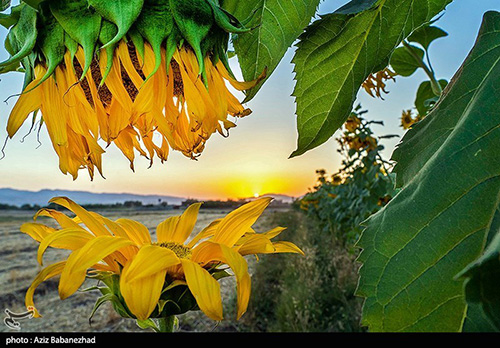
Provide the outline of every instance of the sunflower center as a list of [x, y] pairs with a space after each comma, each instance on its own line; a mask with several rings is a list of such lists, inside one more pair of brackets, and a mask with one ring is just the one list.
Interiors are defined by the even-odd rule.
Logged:
[[155, 243], [155, 245], [157, 245], [161, 247], [166, 248], [172, 251], [176, 254], [177, 257], [186, 259], [190, 259], [192, 254], [191, 249], [188, 247], [184, 246], [184, 245], [173, 242], [162, 242], [160, 243]]

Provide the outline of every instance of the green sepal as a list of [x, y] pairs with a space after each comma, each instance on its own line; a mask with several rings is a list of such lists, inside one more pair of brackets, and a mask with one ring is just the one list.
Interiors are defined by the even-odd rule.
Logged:
[[220, 28], [229, 33], [239, 34], [242, 33], [246, 33], [253, 29], [247, 28], [235, 17], [230, 13], [224, 9], [220, 7], [215, 3], [211, 0], [207, 0], [211, 7], [212, 7], [214, 19], [216, 23]]
[[170, 63], [176, 50], [178, 46], [182, 46], [183, 42], [183, 39], [181, 34], [179, 30], [176, 25], [174, 25], [171, 33], [167, 39], [166, 42], [166, 68], [167, 74], [169, 73]]
[[9, 47], [12, 49], [11, 53], [15, 53], [8, 59], [0, 64], [0, 67], [6, 66], [19, 61], [31, 53], [36, 43], [38, 33], [37, 28], [37, 14], [35, 10], [27, 6], [23, 6], [20, 10], [19, 19], [17, 23], [12, 27], [7, 36], [7, 39], [9, 43]]
[[201, 74], [206, 85], [206, 73], [204, 65], [204, 57], [201, 48], [201, 43], [207, 36], [214, 22], [214, 18], [211, 5], [205, 0], [194, 0], [187, 2], [176, 1], [170, 0], [171, 7], [175, 21], [183, 37], [193, 49], [199, 64], [199, 74]]
[[3, 66], [0, 68], [0, 74], [7, 73], [7, 72], [18, 71], [18, 70], [20, 67], [20, 65], [18, 61], [14, 62], [9, 65]]
[[97, 279], [103, 282], [107, 286], [96, 288], [104, 295], [99, 298], [95, 305], [93, 310], [92, 315], [94, 314], [96, 309], [103, 303], [108, 301], [112, 303], [113, 308], [121, 317], [126, 318], [135, 318], [128, 308], [121, 294], [120, 289], [120, 275], [109, 272], [98, 272], [95, 276], [87, 278]]
[[162, 44], [171, 34], [174, 26], [174, 22], [169, 0], [145, 0], [143, 10], [137, 19], [134, 25], [137, 29], [137, 30], [152, 47], [155, 57], [155, 67], [151, 73], [147, 76], [146, 81], [150, 77], [157, 71], [161, 64], [161, 48]]
[[[110, 42], [111, 39], [117, 35], [118, 29], [116, 25], [106, 20], [102, 20], [101, 26], [101, 30], [99, 38], [99, 41], [103, 44]], [[105, 72], [102, 77], [99, 87], [102, 87], [108, 75], [111, 70], [113, 63], [113, 57], [114, 53], [117, 43], [115, 43], [102, 48], [106, 51], [107, 58], [107, 62]]]
[[32, 52], [21, 60], [23, 66], [25, 70], [24, 73], [24, 77], [23, 90], [25, 90], [28, 85], [34, 78], [34, 72], [35, 62], [38, 56], [36, 52]]
[[84, 78], [91, 64], [95, 52], [95, 48], [101, 27], [101, 17], [88, 7], [87, 0], [51, 0], [49, 3], [51, 12], [67, 34], [83, 48], [85, 58], [85, 62], [80, 80]]
[[145, 50], [144, 45], [144, 39], [135, 26], [133, 26], [127, 34], [136, 49], [138, 54], [143, 61], [144, 61]]
[[114, 37], [102, 47], [111, 46], [119, 42], [127, 33], [139, 15], [143, 7], [144, 0], [115, 0], [111, 1], [107, 0], [88, 0], [88, 4], [94, 8], [101, 16], [117, 25], [118, 31]]
[[72, 62], [77, 52], [79, 46], [77, 42], [66, 32], [64, 36], [64, 43], [66, 48], [70, 53], [71, 56], [71, 60]]
[[11, 8], [11, 13], [9, 14], [0, 13], [0, 25], [1, 25], [8, 29], [9, 28], [17, 23], [19, 19], [21, 10], [23, 6], [22, 5], [18, 5]]
[[39, 18], [37, 46], [45, 57], [45, 61], [47, 66], [47, 70], [45, 74], [37, 84], [32, 89], [37, 87], [53, 74], [56, 68], [64, 59], [64, 55], [66, 51], [64, 40], [65, 33], [62, 27], [51, 13], [47, 3], [42, 3], [40, 6]]

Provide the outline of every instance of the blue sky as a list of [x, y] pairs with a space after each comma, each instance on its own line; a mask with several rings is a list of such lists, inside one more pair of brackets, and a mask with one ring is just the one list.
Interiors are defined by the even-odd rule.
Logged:
[[[147, 194], [167, 194], [205, 199], [247, 196], [272, 192], [299, 196], [315, 184], [315, 169], [323, 168], [333, 174], [340, 163], [334, 139], [299, 157], [287, 159], [291, 152], [295, 150], [297, 137], [294, 100], [291, 96], [294, 87], [292, 58], [294, 53], [291, 47], [277, 69], [258, 94], [247, 106], [253, 110], [253, 114], [238, 121], [238, 126], [232, 130], [229, 139], [215, 135], [210, 139], [204, 152], [198, 161], [192, 161], [177, 153], [172, 152], [167, 162], [162, 165], [158, 160], [148, 169], [149, 160], [137, 158], [135, 174], [130, 170], [128, 162], [114, 147], [108, 148], [104, 158], [105, 179], [97, 176], [91, 182], [83, 170], [76, 181], [58, 171], [58, 162], [44, 128], [40, 134], [40, 148], [34, 132], [21, 143], [22, 136], [27, 133], [30, 125], [25, 125], [14, 139], [9, 141], [5, 150], [6, 156], [0, 162], [0, 187], [34, 190], [45, 188], [57, 189], [86, 190], [96, 192], [129, 192]], [[450, 79], [466, 57], [473, 45], [484, 13], [488, 10], [500, 10], [500, 0], [454, 0], [437, 24], [450, 35], [436, 41], [430, 47], [430, 57], [438, 78]], [[412, 106], [417, 86], [427, 77], [418, 71], [411, 78], [397, 78], [396, 83], [388, 83], [389, 93], [383, 101], [369, 97], [363, 92], [359, 92], [359, 101], [371, 119], [384, 121], [385, 126], [374, 128], [378, 135], [389, 134], [403, 134], [398, 125], [401, 111]], [[22, 84], [22, 74], [11, 73], [0, 78], [0, 100], [20, 91]], [[1, 144], [6, 139], [5, 127], [7, 118], [15, 100], [13, 97], [7, 104], [0, 101], [0, 139]], [[329, 13], [348, 1], [327, 0], [321, 4], [319, 13]], [[385, 141], [385, 156], [389, 157], [398, 140]], [[0, 42], [4, 40], [7, 31], [0, 27]], [[2, 49], [0, 53], [0, 60], [7, 59], [7, 53]], [[233, 60], [233, 67], [237, 70], [237, 62]]]

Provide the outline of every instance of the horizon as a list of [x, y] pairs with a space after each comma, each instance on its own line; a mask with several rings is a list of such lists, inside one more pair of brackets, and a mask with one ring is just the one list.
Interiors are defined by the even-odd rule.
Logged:
[[[26, 189], [21, 189], [13, 187], [0, 187], [0, 190], [10, 190], [24, 192], [35, 193], [39, 193], [45, 191], [64, 191], [78, 193], [88, 193], [98, 195], [130, 195], [148, 197], [156, 196], [160, 196], [183, 199], [199, 199], [198, 197], [170, 195], [171, 194], [161, 194], [151, 193], [153, 194], [136, 193], [127, 191], [117, 192], [101, 192], [81, 190], [68, 189], [52, 188], [44, 188], [32, 190]], [[293, 196], [285, 194], [272, 192], [267, 192], [256, 196], [255, 194], [251, 196], [239, 197], [227, 197], [224, 199], [209, 199], [212, 200], [221, 200], [225, 201], [230, 200], [237, 200], [253, 198], [259, 198], [269, 196], [282, 196], [294, 199], [303, 196]], [[2, 203], [0, 196], [0, 203]]]
[[[29, 122], [20, 129], [19, 134], [8, 142], [4, 150], [5, 156], [0, 162], [0, 187], [9, 187], [20, 190], [38, 191], [43, 189], [81, 191], [96, 193], [115, 193], [126, 192], [131, 194], [194, 197], [203, 200], [220, 200], [261, 195], [267, 192], [295, 197], [305, 194], [316, 182], [316, 169], [325, 169], [329, 175], [339, 170], [341, 162], [334, 137], [321, 146], [299, 157], [288, 159], [289, 155], [295, 150], [297, 137], [294, 99], [291, 95], [294, 87], [292, 58], [294, 49], [289, 49], [279, 66], [254, 99], [246, 105], [254, 111], [250, 116], [240, 119], [228, 138], [215, 135], [208, 141], [205, 151], [197, 161], [189, 160], [179, 153], [171, 152], [167, 161], [161, 164], [158, 160], [148, 169], [148, 160], [138, 156], [135, 163], [135, 172], [130, 171], [128, 162], [114, 146], [107, 148], [103, 158], [104, 179], [97, 175], [92, 182], [83, 170], [76, 181], [59, 171], [57, 159], [45, 128], [40, 132], [40, 148], [35, 131], [23, 140], [30, 127]], [[451, 79], [474, 44], [484, 11], [493, 9], [500, 10], [500, 4], [494, 0], [484, 0], [479, 3], [452, 2], [437, 24], [450, 35], [438, 40], [430, 46], [430, 55], [439, 78]], [[373, 99], [361, 91], [356, 102], [361, 104], [369, 119], [384, 121], [385, 126], [373, 128], [376, 135], [395, 134], [400, 136], [404, 133], [399, 126], [400, 110], [411, 108], [417, 87], [426, 77], [421, 71], [408, 78], [397, 77], [397, 81], [388, 83], [389, 95], [383, 96], [385, 100]], [[4, 100], [9, 96], [19, 92], [22, 86], [22, 75], [18, 73], [9, 73], [0, 80], [0, 99]], [[6, 120], [15, 101], [14, 97], [7, 103], [0, 103], [0, 129], [5, 130]], [[349, 2], [344, 0], [335, 3], [323, 2], [320, 6], [320, 13], [328, 13]], [[400, 139], [384, 140], [384, 157], [388, 159]], [[236, 75], [241, 77], [236, 59], [231, 59], [231, 64]], [[8, 57], [4, 49], [0, 51], [0, 61]], [[0, 40], [4, 41], [7, 30], [0, 30]], [[5, 142], [6, 134], [4, 130], [0, 134], [0, 143]]]

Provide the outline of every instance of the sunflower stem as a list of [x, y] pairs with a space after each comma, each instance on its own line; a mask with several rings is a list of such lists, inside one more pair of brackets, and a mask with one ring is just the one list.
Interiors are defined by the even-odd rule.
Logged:
[[162, 332], [173, 332], [174, 330], [174, 326], [176, 319], [176, 317], [172, 315], [173, 316], [169, 316], [161, 318], [158, 319], [159, 331]]

